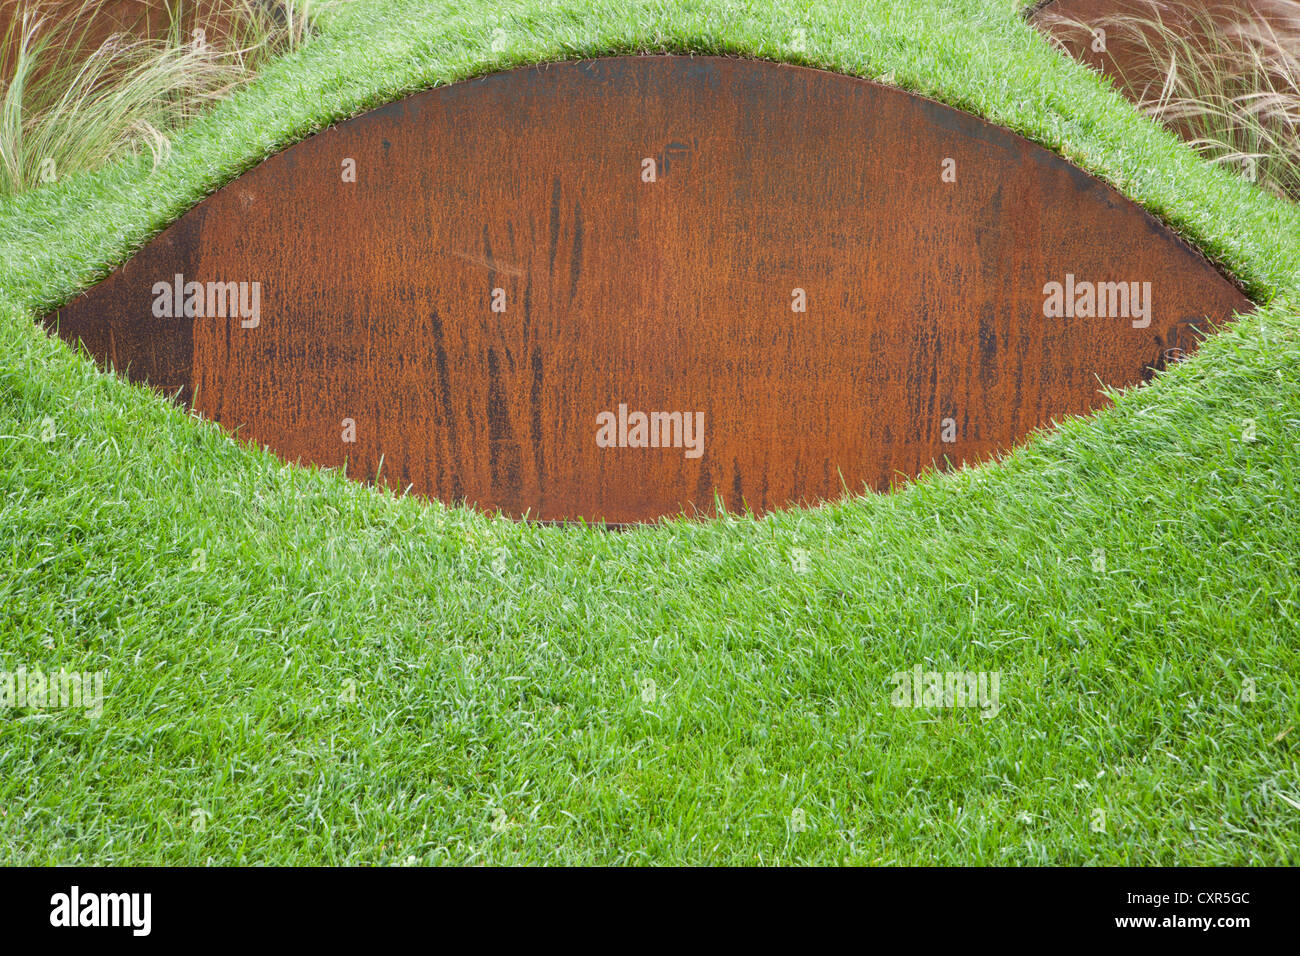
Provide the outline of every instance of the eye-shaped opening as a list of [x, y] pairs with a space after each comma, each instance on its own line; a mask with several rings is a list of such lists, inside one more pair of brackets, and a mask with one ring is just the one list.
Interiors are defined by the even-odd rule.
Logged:
[[621, 57], [522, 69], [417, 94], [332, 128], [267, 160], [190, 211], [110, 278], [47, 318], [48, 325], [131, 377], [170, 392], [245, 439], [269, 446], [287, 459], [347, 468], [349, 476], [532, 519], [632, 522], [725, 508], [760, 512], [891, 486], [930, 468], [984, 460], [1063, 416], [1085, 413], [1104, 402], [1102, 387], [1139, 384], [1251, 303], [1203, 257], [1134, 203], [1044, 148], [968, 114], [872, 82], [814, 70], [732, 58]]

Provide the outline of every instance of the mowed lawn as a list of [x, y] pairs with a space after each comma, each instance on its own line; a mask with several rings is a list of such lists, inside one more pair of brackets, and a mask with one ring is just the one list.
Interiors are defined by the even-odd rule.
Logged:
[[[0, 670], [104, 672], [104, 712], [0, 710], [0, 861], [7, 863], [1275, 863], [1300, 862], [1300, 449], [1300, 215], [1156, 128], [1093, 74], [1060, 56], [1022, 20], [1018, 2], [744, 3], [606, 0], [503, 3], [358, 0], [323, 21], [322, 34], [185, 130], [159, 169], [131, 159], [0, 202]], [[882, 79], [1005, 124], [1114, 183], [1233, 273], [1261, 306], [1146, 386], [1117, 395], [1112, 409], [1041, 434], [996, 465], [928, 476], [900, 492], [764, 517], [672, 522], [622, 532], [531, 526], [363, 487], [336, 473], [288, 466], [145, 390], [120, 382], [39, 329], [36, 319], [94, 282], [212, 189], [311, 131], [422, 88], [530, 62], [643, 51], [764, 56]], [[998, 673], [1001, 709], [894, 707], [895, 673], [922, 670]]]

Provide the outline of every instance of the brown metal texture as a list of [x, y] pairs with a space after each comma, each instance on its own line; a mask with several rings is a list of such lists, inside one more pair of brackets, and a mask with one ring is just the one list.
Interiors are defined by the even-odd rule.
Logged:
[[735, 59], [656, 56], [602, 59], [516, 70], [420, 93], [325, 131], [269, 159], [199, 204], [118, 271], [45, 321], [134, 379], [174, 392], [208, 418], [290, 460], [344, 467], [357, 480], [379, 479], [399, 489], [534, 519], [637, 522], [669, 515], [771, 509], [888, 487], [933, 465], [985, 459], [1056, 419], [1099, 407], [1102, 387], [1138, 384], [1196, 341], [1196, 334], [1251, 304], [1205, 260], [1134, 203], [1045, 149], [968, 114], [867, 81], [804, 68]]
[[23, 13], [31, 12], [45, 21], [44, 33], [57, 45], [70, 47], [75, 58], [83, 58], [101, 46], [111, 35], [120, 34], [132, 40], [167, 38], [170, 29], [174, 10], [182, 38], [191, 39], [193, 30], [202, 28], [207, 41], [229, 38], [232, 24], [228, 0], [131, 0], [91, 0], [92, 6], [85, 0], [0, 0], [0, 39], [12, 28], [20, 29]]
[[[1300, 21], [1295, 4], [1288, 0], [1054, 0], [1032, 7], [1028, 18], [1037, 27], [1054, 38], [1074, 58], [1109, 76], [1120, 90], [1136, 102], [1160, 100], [1172, 54], [1183, 55], [1187, 49], [1216, 49], [1210, 34], [1219, 33], [1233, 38], [1233, 48], [1249, 49], [1253, 30], [1262, 30], [1265, 36], [1283, 43], [1300, 44]], [[1174, 115], [1166, 122], [1185, 139], [1194, 139], [1201, 135], [1192, 121]], [[1277, 72], [1272, 80], [1276, 89], [1287, 89], [1292, 82]], [[1171, 47], [1166, 35], [1152, 25], [1163, 24], [1168, 35], [1177, 38], [1176, 49]]]

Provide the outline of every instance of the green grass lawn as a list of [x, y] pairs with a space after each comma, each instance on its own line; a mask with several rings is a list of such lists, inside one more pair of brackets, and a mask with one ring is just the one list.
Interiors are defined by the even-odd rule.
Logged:
[[[68, 711], [0, 713], [0, 861], [8, 863], [1201, 863], [1300, 863], [1300, 478], [1300, 213], [1202, 160], [1024, 24], [1017, 2], [741, 3], [604, 0], [511, 3], [356, 0], [300, 52], [271, 63], [256, 82], [184, 131], [158, 171], [132, 159], [0, 202], [0, 666], [105, 672], [103, 717]], [[640, 50], [761, 56], [883, 79], [1005, 124], [1107, 179], [1189, 238], [1242, 281], [1262, 308], [1102, 414], [1061, 424], [996, 465], [929, 476], [900, 492], [766, 517], [674, 522], [622, 532], [523, 525], [357, 486], [336, 473], [287, 466], [148, 392], [102, 373], [32, 321], [106, 273], [208, 192], [306, 133], [418, 89], [525, 63]], [[999, 672], [1001, 711], [894, 708], [892, 674], [914, 669]], [[789, 51], [794, 30], [806, 30], [806, 52]]]

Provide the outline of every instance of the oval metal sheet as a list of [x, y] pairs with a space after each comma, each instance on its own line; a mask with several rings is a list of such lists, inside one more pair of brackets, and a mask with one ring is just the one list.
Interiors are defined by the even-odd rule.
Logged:
[[[761, 511], [888, 487], [933, 465], [985, 459], [1056, 419], [1098, 407], [1101, 386], [1137, 384], [1197, 340], [1193, 331], [1251, 304], [1203, 258], [1135, 204], [1052, 153], [970, 115], [872, 82], [804, 68], [735, 59], [656, 56], [606, 59], [522, 69], [420, 93], [341, 124], [276, 155], [203, 201], [111, 276], [46, 321], [135, 379], [174, 393], [245, 440], [267, 445], [289, 460], [345, 467], [353, 478], [387, 484], [532, 519], [634, 522], [725, 507]], [[655, 424], [656, 448], [637, 428], [639, 411]], [[1107, 301], [1087, 316], [1087, 287]]]

